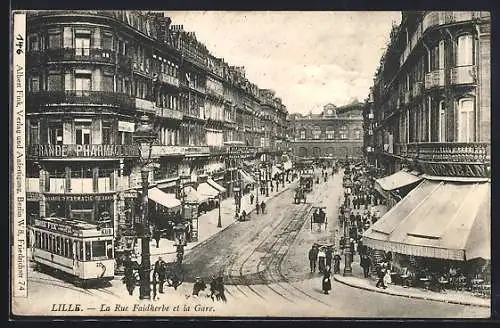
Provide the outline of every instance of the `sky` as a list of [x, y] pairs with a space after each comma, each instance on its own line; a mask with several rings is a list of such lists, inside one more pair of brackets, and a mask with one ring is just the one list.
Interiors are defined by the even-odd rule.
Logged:
[[223, 58], [232, 66], [244, 66], [247, 79], [264, 89], [272, 89], [276, 91], [276, 96], [281, 98], [289, 113], [320, 113], [324, 104], [331, 103], [340, 106], [347, 104], [356, 99], [362, 102], [368, 97], [370, 87], [373, 83], [374, 74], [387, 45], [392, 24], [400, 24], [401, 12], [347, 12], [238, 12], [216, 11], [209, 12], [193, 11], [170, 11], [165, 14], [172, 18], [172, 24], [183, 25], [185, 31], [194, 31], [198, 40], [206, 45], [208, 49], [214, 56]]

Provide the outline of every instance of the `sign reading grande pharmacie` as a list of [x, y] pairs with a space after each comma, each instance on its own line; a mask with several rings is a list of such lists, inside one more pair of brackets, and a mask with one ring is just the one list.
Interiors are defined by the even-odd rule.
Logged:
[[140, 154], [139, 149], [137, 145], [98, 145], [94, 144], [90, 145], [84, 145], [68, 144], [58, 145], [41, 144], [37, 145], [31, 145], [28, 149], [28, 157], [45, 158], [102, 158], [125, 157], [138, 157]]

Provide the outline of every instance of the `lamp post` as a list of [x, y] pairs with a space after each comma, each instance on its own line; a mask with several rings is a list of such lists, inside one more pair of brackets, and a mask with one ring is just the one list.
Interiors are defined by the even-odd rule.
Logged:
[[219, 191], [218, 198], [218, 221], [217, 226], [218, 228], [222, 228], [221, 215], [221, 200], [220, 193]]
[[351, 258], [350, 235], [349, 237], [350, 227], [350, 220], [349, 216], [350, 212], [350, 208], [346, 207], [344, 211], [344, 238], [345, 240], [344, 247], [345, 263], [343, 275], [346, 276], [352, 276]]
[[[141, 219], [137, 228], [137, 232], [141, 239], [141, 263], [139, 275], [140, 277], [140, 299], [150, 299], [151, 289], [150, 273], [151, 269], [150, 256], [150, 240], [151, 236], [150, 231], [148, 213], [148, 194], [149, 184], [148, 179], [149, 175], [149, 171], [147, 167], [151, 158], [152, 144], [156, 138], [153, 129], [149, 123], [149, 118], [145, 115], [140, 117], [140, 125], [136, 129], [133, 136], [133, 140], [139, 147], [141, 158], [141, 175], [142, 191], [141, 198], [142, 202], [141, 207]], [[147, 148], [147, 154], [145, 157], [143, 151], [146, 146]]]

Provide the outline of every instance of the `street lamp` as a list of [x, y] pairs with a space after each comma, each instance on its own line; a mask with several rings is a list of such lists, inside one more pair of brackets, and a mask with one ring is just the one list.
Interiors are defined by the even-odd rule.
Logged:
[[219, 191], [218, 198], [218, 221], [217, 226], [218, 228], [222, 228], [221, 217], [221, 200], [220, 193]]
[[[140, 275], [140, 299], [150, 299], [151, 288], [150, 273], [151, 268], [150, 257], [150, 240], [151, 236], [150, 232], [148, 214], [148, 194], [149, 184], [148, 179], [149, 175], [149, 171], [147, 167], [151, 158], [152, 145], [156, 137], [153, 129], [149, 123], [149, 118], [144, 114], [140, 119], [140, 124], [136, 129], [133, 135], [134, 142], [139, 146], [141, 161], [141, 173], [142, 191], [141, 198], [142, 202], [141, 207], [141, 219], [137, 227], [137, 232], [141, 239], [141, 263], [139, 275]], [[147, 155], [145, 156], [144, 149], [147, 149]]]
[[350, 208], [346, 206], [345, 210], [344, 211], [344, 241], [345, 239], [344, 246], [345, 263], [343, 275], [346, 276], [352, 276], [351, 258], [350, 235], [349, 236], [350, 228]]

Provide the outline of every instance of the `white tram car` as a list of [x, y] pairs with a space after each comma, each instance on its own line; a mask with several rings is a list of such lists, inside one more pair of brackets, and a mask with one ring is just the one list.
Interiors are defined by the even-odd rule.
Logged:
[[53, 217], [34, 219], [34, 223], [31, 229], [31, 237], [32, 243], [31, 248], [33, 261], [43, 268], [44, 266], [70, 275], [73, 279], [75, 284], [84, 284], [90, 281], [108, 281], [113, 279], [115, 269], [113, 228], [103, 227], [82, 221]]

